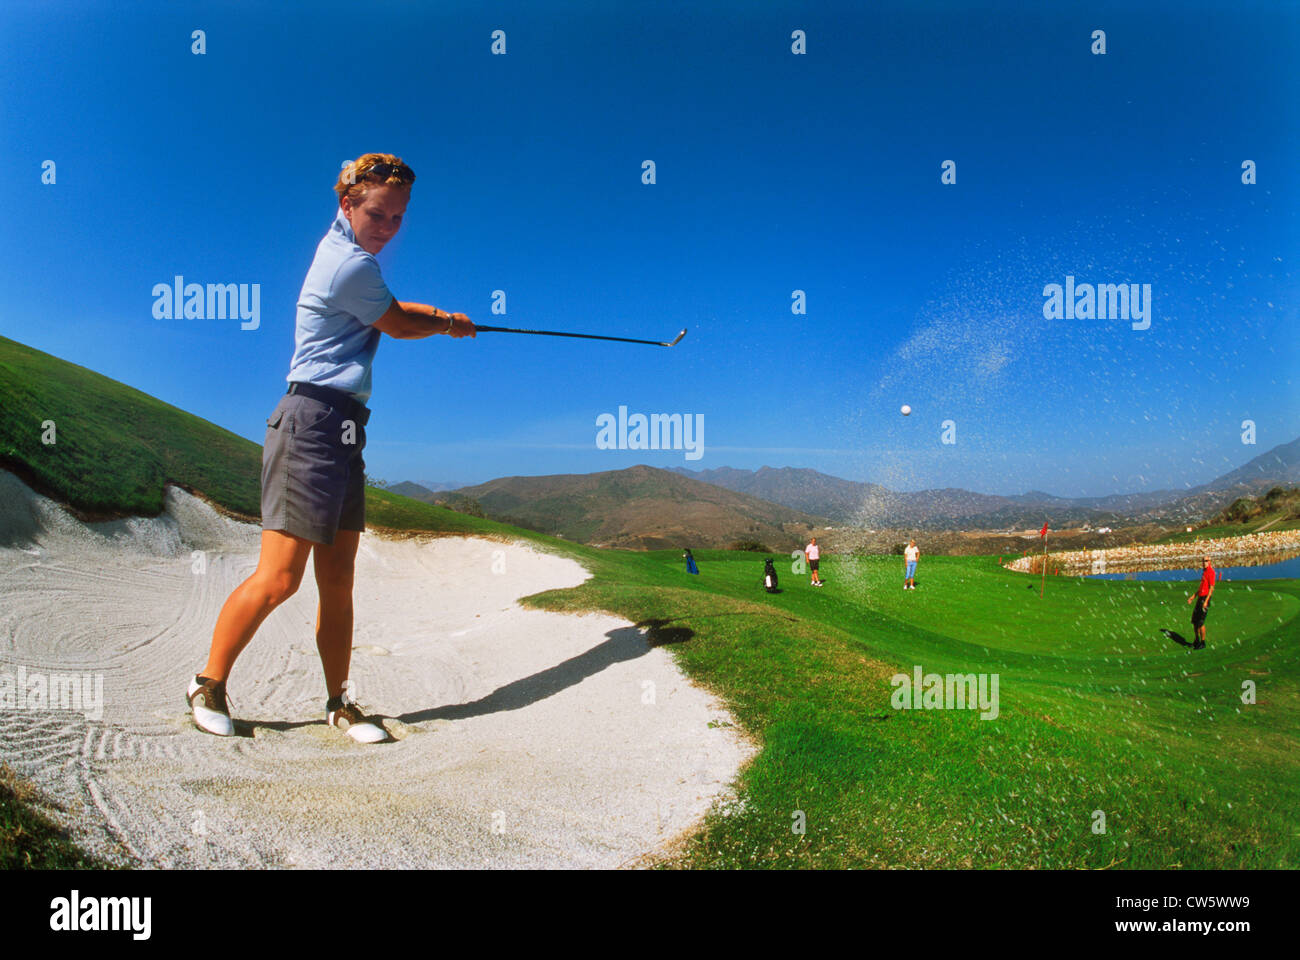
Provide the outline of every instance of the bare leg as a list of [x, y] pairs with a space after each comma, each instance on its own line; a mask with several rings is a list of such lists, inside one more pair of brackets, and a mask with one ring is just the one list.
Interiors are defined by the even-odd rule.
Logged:
[[329, 698], [341, 695], [349, 675], [353, 630], [353, 587], [355, 560], [361, 532], [339, 530], [332, 546], [316, 545], [314, 558], [315, 574], [320, 598], [316, 629], [316, 640], [323, 667]]
[[266, 617], [277, 607], [295, 593], [301, 581], [312, 542], [281, 531], [263, 530], [258, 567], [253, 574], [235, 589], [224, 604], [215, 627], [208, 662], [200, 675], [217, 680], [227, 680], [237, 658], [250, 641]]

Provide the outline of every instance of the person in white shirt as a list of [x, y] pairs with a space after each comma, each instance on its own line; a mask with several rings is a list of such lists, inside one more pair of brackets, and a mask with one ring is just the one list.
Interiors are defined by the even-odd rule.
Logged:
[[905, 564], [905, 576], [904, 589], [915, 589], [914, 579], [917, 563], [919, 556], [919, 550], [912, 539], [904, 550]]
[[820, 587], [824, 585], [819, 576], [818, 568], [819, 554], [816, 538], [814, 536], [805, 549], [805, 556], [809, 563], [811, 578], [811, 585], [815, 587]]

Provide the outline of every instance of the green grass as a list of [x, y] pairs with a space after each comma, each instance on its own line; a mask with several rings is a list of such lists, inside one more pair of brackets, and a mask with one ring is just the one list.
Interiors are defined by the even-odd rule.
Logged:
[[[206, 496], [236, 512], [256, 517], [260, 510], [260, 446], [126, 385], [0, 336], [0, 467], [17, 470], [44, 492], [76, 508], [94, 514], [129, 513], [155, 515], [162, 509], [164, 484], [169, 481], [203, 492]], [[54, 443], [43, 442], [49, 435], [44, 424], [52, 421]]]
[[519, 529], [490, 520], [456, 512], [446, 507], [428, 504], [375, 487], [366, 487], [366, 520], [368, 526], [385, 528], [395, 531], [424, 532], [448, 535], [479, 535], [491, 537], [526, 538], [550, 544], [564, 543], [555, 538]]
[[36, 807], [37, 797], [31, 787], [16, 776], [6, 765], [0, 764], [0, 871], [16, 869], [108, 869], [109, 865], [80, 851], [68, 838], [66, 833]]

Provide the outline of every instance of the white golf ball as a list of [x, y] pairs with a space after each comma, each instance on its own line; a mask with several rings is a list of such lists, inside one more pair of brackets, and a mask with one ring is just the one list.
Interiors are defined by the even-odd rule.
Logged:
[[902, 415], [906, 416], [910, 415], [912, 411], [910, 406], [906, 404], [902, 406], [900, 411]]

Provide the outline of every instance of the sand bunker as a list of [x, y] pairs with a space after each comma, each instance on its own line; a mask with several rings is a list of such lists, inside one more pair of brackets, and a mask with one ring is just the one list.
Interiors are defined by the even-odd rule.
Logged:
[[[358, 554], [353, 674], [354, 692], [369, 710], [385, 717], [397, 741], [367, 748], [323, 724], [324, 684], [312, 634], [317, 594], [309, 571], [298, 593], [270, 617], [237, 665], [228, 688], [243, 736], [222, 740], [194, 729], [182, 696], [187, 681], [203, 664], [220, 604], [256, 564], [259, 529], [220, 516], [200, 500], [169, 487], [164, 515], [86, 525], [0, 470], [0, 675], [23, 699], [47, 677], [45, 702], [0, 699], [0, 758], [64, 807], [59, 819], [83, 846], [110, 859], [154, 867], [512, 867], [617, 867], [653, 851], [696, 825], [753, 752], [716, 699], [686, 680], [664, 649], [652, 649], [634, 625], [605, 615], [565, 615], [522, 609], [515, 600], [540, 590], [576, 586], [589, 576], [578, 564], [519, 545], [465, 538], [397, 542], [365, 534]], [[58, 678], [86, 680], [84, 701], [73, 704]], [[102, 679], [102, 702], [92, 703], [95, 680]]]

